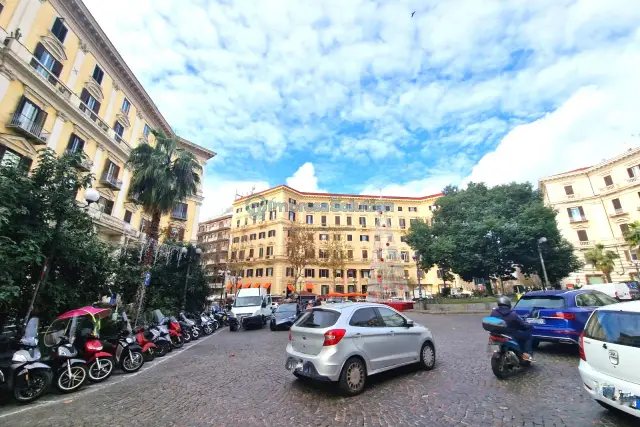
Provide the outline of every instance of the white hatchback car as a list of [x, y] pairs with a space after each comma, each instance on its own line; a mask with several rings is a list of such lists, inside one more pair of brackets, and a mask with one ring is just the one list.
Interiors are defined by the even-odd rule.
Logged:
[[595, 310], [590, 317], [580, 338], [580, 353], [581, 361], [579, 367], [580, 374], [586, 391], [601, 405], [609, 409], [613, 408], [623, 411], [640, 418], [640, 301], [609, 305]]
[[341, 389], [348, 395], [356, 395], [364, 390], [367, 376], [409, 364], [420, 364], [424, 369], [431, 370], [435, 365], [436, 355], [434, 338], [429, 329], [414, 322], [390, 307], [382, 304], [362, 303], [343, 303], [315, 307], [306, 311], [290, 329], [289, 340], [286, 350], [286, 368], [298, 377], [304, 377], [324, 381], [338, 382]]

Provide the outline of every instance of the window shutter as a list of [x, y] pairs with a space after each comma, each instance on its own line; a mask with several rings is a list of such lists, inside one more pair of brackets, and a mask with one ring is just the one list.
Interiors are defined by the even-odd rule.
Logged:
[[55, 60], [52, 68], [51, 71], [57, 78], [59, 78], [62, 70], [62, 65], [59, 61]]
[[92, 109], [95, 114], [99, 114], [100, 106], [101, 108], [101, 103], [96, 100]]
[[612, 202], [614, 208], [617, 209], [621, 209], [621, 203], [619, 199], [613, 199]]
[[604, 181], [606, 186], [607, 186], [613, 185], [613, 182], [611, 176], [608, 175], [604, 177]]
[[630, 263], [631, 259], [630, 252], [628, 251], [624, 251], [625, 257], [628, 263], [629, 261]]
[[81, 96], [80, 97], [83, 103], [87, 104], [89, 99], [90, 94], [89, 93], [86, 88], [83, 88], [81, 92]]
[[627, 168], [628, 176], [631, 178], [635, 177], [634, 176], [633, 169], [631, 168]]
[[36, 47], [34, 52], [34, 56], [40, 61], [43, 53], [44, 53], [45, 49], [41, 42], [36, 45]]
[[582, 218], [586, 218], [585, 217], [584, 211], [581, 205], [580, 207], [578, 207], [580, 214]]

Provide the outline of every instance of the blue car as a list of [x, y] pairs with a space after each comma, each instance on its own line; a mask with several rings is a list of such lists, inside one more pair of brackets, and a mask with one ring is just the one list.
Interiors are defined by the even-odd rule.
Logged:
[[535, 348], [541, 342], [548, 342], [572, 344], [579, 344], [579, 338], [591, 313], [598, 307], [619, 303], [615, 299], [601, 292], [593, 290], [555, 290], [551, 291], [535, 291], [524, 294], [514, 307], [514, 311], [529, 323], [534, 325], [533, 334]]

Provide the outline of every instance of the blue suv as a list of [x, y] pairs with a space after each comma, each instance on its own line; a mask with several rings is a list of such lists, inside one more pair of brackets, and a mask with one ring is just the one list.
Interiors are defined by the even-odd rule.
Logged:
[[591, 313], [598, 307], [618, 303], [618, 301], [601, 292], [593, 290], [555, 290], [551, 291], [535, 291], [524, 294], [514, 307], [514, 311], [529, 323], [534, 325], [533, 334], [535, 348], [541, 342], [548, 342], [574, 344], [579, 344], [579, 338]]

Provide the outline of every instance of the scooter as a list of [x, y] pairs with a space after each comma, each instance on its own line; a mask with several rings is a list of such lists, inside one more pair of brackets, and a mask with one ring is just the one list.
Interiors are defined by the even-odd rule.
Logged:
[[182, 348], [186, 341], [183, 336], [181, 327], [179, 323], [174, 317], [170, 317], [165, 319], [169, 332], [170, 337], [173, 347], [178, 348]]
[[21, 403], [28, 403], [34, 401], [43, 395], [51, 384], [53, 377], [53, 371], [49, 366], [38, 361], [40, 357], [37, 338], [39, 322], [38, 318], [31, 318], [28, 323], [23, 336], [20, 340], [16, 351], [6, 353], [10, 358], [0, 358], [0, 390], [12, 392], [15, 399]]
[[89, 374], [86, 361], [78, 358], [78, 351], [74, 346], [77, 324], [77, 316], [70, 319], [60, 320], [55, 320], [49, 327], [44, 336], [44, 345], [50, 349], [48, 358], [42, 359], [56, 372], [54, 382], [57, 389], [63, 393], [69, 393], [78, 390], [85, 384], [89, 377]]
[[531, 366], [531, 361], [523, 360], [523, 352], [518, 342], [512, 337], [506, 334], [507, 329], [507, 325], [504, 320], [494, 317], [485, 317], [482, 322], [484, 329], [490, 332], [489, 342], [487, 350], [491, 357], [491, 365], [493, 373], [497, 378], [502, 380], [507, 378], [519, 370]]
[[114, 353], [115, 361], [125, 373], [132, 373], [137, 371], [144, 365], [144, 357], [141, 346], [136, 343], [133, 336], [131, 326], [125, 312], [121, 313], [123, 323], [123, 327], [116, 337], [104, 338], [104, 344], [109, 345]]
[[192, 340], [191, 331], [190, 333], [191, 328], [183, 321], [180, 321], [173, 316], [170, 316], [169, 321], [170, 329], [180, 330], [179, 331], [182, 335], [184, 343], [188, 343]]
[[213, 321], [207, 316], [203, 313], [201, 313], [199, 317], [198, 325], [205, 335], [211, 335], [217, 328], [217, 322]]
[[157, 345], [157, 357], [162, 357], [173, 350], [173, 347], [169, 330], [166, 325], [167, 321], [161, 311], [156, 309], [153, 313], [153, 326], [150, 326], [149, 330], [153, 335], [152, 341]]
[[191, 333], [192, 340], [197, 340], [202, 334], [201, 330], [200, 329], [193, 320], [187, 318], [183, 312], [179, 313], [179, 318], [184, 322], [186, 327], [188, 327]]
[[142, 351], [145, 358], [145, 361], [149, 362], [155, 359], [155, 356], [157, 348], [156, 344], [153, 343], [152, 340], [147, 337], [150, 333], [145, 327], [141, 327], [136, 331], [135, 338], [137, 343], [142, 347]]

